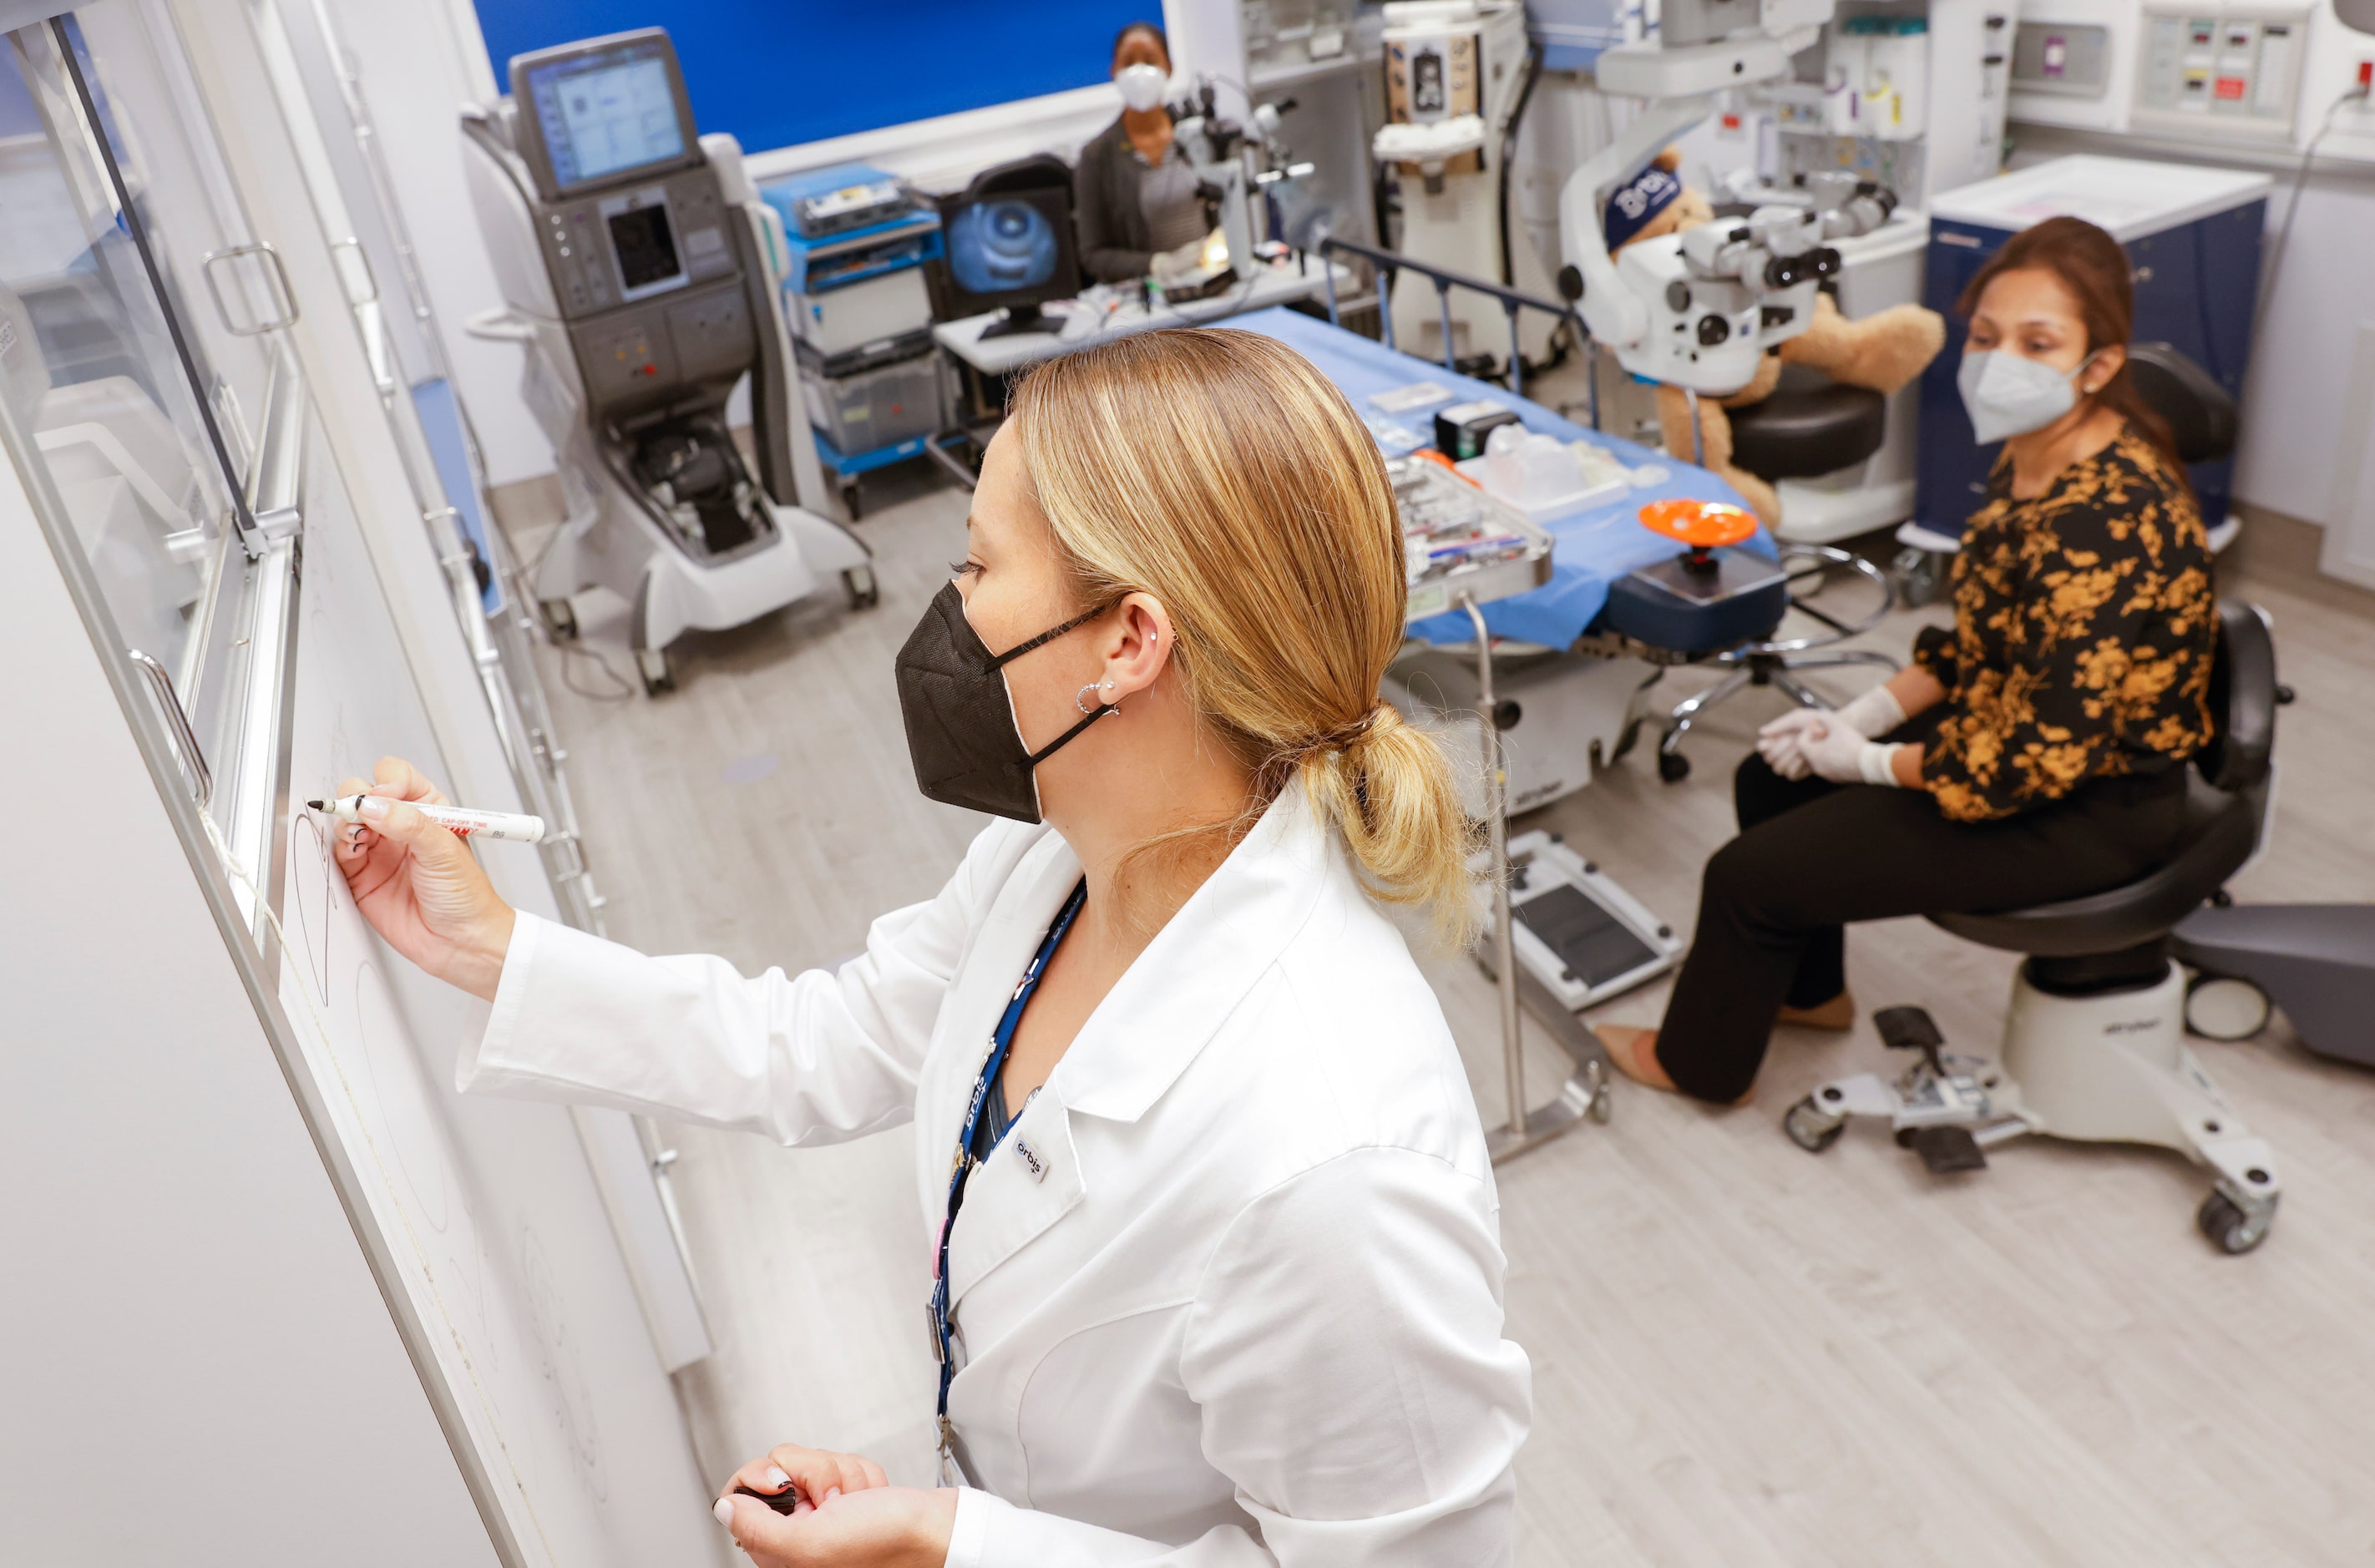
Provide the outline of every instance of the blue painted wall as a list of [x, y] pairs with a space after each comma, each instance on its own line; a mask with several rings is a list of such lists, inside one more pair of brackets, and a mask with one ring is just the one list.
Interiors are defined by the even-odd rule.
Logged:
[[509, 58], [532, 49], [649, 26], [668, 27], [682, 65], [701, 132], [728, 131], [751, 153], [1074, 88], [1108, 79], [1112, 40], [1122, 26], [1139, 19], [1161, 20], [1161, 0], [1017, 0], [987, 5], [943, 0], [698, 0], [669, 6], [652, 0], [475, 0], [497, 79], [507, 87]]

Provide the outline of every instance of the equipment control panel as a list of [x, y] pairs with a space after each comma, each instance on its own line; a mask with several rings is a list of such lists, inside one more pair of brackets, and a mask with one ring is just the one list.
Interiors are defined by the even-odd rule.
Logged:
[[538, 204], [538, 234], [563, 320], [580, 320], [631, 302], [736, 273], [724, 202], [714, 171], [704, 167], [630, 189]]
[[2263, 135], [2288, 140], [2293, 131], [2309, 29], [2309, 15], [2222, 16], [2218, 14], [2147, 10], [2143, 14], [2133, 121], [2137, 125]]

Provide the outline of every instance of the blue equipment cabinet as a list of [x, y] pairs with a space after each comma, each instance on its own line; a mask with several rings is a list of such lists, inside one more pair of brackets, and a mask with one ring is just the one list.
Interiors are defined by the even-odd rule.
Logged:
[[[1965, 329], [1954, 308], [1968, 282], [2013, 233], [2050, 217], [2067, 214], [2101, 225], [2123, 244], [2135, 265], [2133, 341], [2167, 341], [2205, 369], [2239, 404], [2250, 352], [2269, 176], [2236, 171], [2074, 155], [1942, 195], [1932, 202], [1923, 302], [1947, 318], [1947, 343], [1922, 377], [1915, 516], [1906, 534], [1908, 544], [1956, 540], [1982, 495], [2001, 445], [1977, 446], [1956, 384]], [[2205, 525], [2217, 530], [2231, 513], [2232, 456], [2190, 469]]]
[[944, 378], [930, 335], [931, 313], [922, 266], [944, 253], [939, 211], [879, 168], [845, 163], [763, 184], [759, 195], [782, 217], [788, 253], [784, 303], [794, 343], [802, 393], [821, 461], [833, 471], [853, 519], [859, 513], [862, 475], [922, 454], [925, 438], [946, 423]]

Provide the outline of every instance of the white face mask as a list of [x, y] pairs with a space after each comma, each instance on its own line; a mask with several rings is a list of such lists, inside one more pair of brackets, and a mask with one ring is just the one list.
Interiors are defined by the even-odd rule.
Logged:
[[1123, 67], [1114, 77], [1125, 103], [1130, 110], [1142, 112], [1152, 109], [1162, 101], [1168, 81], [1167, 75], [1159, 67], [1140, 63]]
[[1988, 444], [2039, 430], [2068, 413], [2077, 403], [2074, 381], [2096, 357], [2091, 353], [2068, 373], [2039, 361], [2003, 351], [1967, 351], [1958, 369], [1957, 383], [1979, 444]]

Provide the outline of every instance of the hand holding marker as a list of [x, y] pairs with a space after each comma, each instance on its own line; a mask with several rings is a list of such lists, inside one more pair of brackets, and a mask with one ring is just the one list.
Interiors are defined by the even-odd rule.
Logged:
[[[535, 816], [478, 810], [422, 801], [410, 802], [423, 817], [464, 839], [472, 837], [533, 843], [539, 843], [547, 831], [543, 819]], [[308, 808], [345, 823], [361, 822], [360, 803], [369, 796], [360, 794], [329, 800], [308, 800]]]

